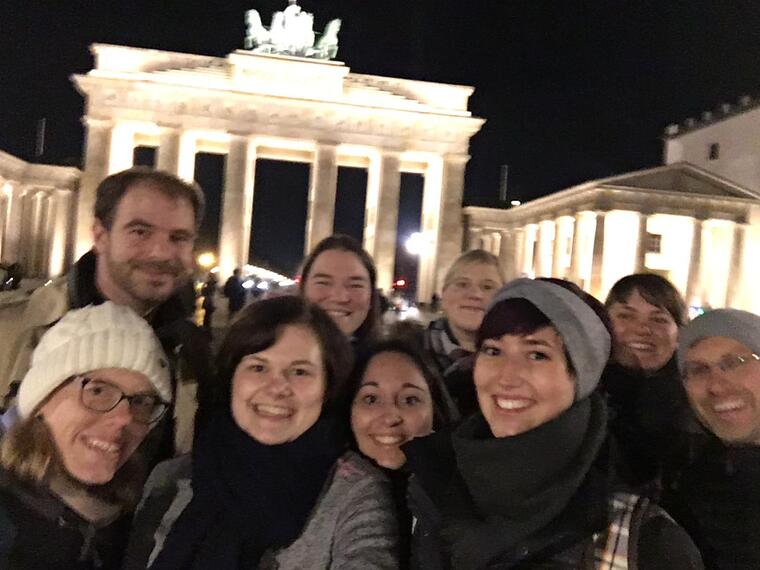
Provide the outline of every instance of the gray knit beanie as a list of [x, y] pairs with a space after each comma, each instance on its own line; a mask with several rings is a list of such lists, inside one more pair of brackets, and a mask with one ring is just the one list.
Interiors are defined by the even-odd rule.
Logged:
[[154, 332], [147, 322], [129, 308], [108, 301], [98, 305], [70, 311], [57, 323], [45, 333], [33, 353], [31, 366], [21, 383], [18, 396], [18, 407], [21, 417], [26, 417], [34, 411], [41, 402], [69, 377], [102, 368], [120, 368], [139, 372], [146, 376], [164, 401], [171, 401], [172, 391], [167, 358]]
[[760, 316], [750, 312], [736, 309], [717, 309], [705, 313], [692, 321], [680, 331], [677, 355], [679, 367], [682, 371], [686, 353], [690, 347], [706, 337], [725, 337], [733, 339], [745, 345], [756, 354], [760, 355]]
[[572, 292], [551, 282], [520, 278], [508, 283], [498, 291], [490, 303], [488, 310], [503, 301], [510, 299], [524, 299], [530, 302], [547, 317], [562, 339], [576, 373], [576, 400], [582, 399], [590, 395], [596, 387], [609, 358], [611, 345], [610, 334], [601, 319], [585, 301]]

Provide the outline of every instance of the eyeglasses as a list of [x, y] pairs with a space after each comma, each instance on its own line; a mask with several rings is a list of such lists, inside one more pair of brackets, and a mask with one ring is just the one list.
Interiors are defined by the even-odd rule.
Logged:
[[102, 413], [106, 413], [116, 408], [122, 400], [127, 400], [132, 417], [136, 422], [144, 424], [151, 424], [159, 420], [169, 405], [156, 395], [142, 393], [127, 395], [116, 386], [105, 381], [80, 376], [81, 382], [80, 400], [83, 405], [90, 410]]
[[699, 362], [685, 362], [683, 370], [683, 377], [688, 381], [703, 381], [707, 379], [711, 372], [712, 368], [716, 368], [725, 373], [731, 373], [751, 362], [756, 361], [760, 361], [760, 356], [755, 354], [743, 355], [728, 354], [721, 358], [718, 362], [711, 364]]

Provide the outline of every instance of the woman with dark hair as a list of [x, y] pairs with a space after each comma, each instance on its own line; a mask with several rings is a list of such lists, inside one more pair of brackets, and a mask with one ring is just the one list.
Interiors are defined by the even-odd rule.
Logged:
[[351, 401], [351, 426], [356, 446], [360, 452], [384, 469], [392, 483], [400, 532], [400, 558], [403, 568], [408, 563], [410, 552], [409, 548], [412, 525], [412, 517], [406, 501], [408, 473], [403, 467], [407, 460], [400, 446], [413, 439], [443, 429], [458, 419], [458, 412], [443, 383], [423, 354], [410, 340], [396, 337], [371, 345], [357, 364], [352, 374]]
[[616, 440], [621, 454], [620, 474], [630, 483], [646, 492], [657, 494], [666, 462], [684, 441], [683, 433], [695, 424], [679, 375], [675, 356], [679, 330], [686, 324], [687, 316], [686, 304], [676, 288], [666, 279], [656, 274], [632, 274], [621, 279], [611, 288], [605, 303], [613, 328], [613, 347], [612, 360], [603, 374], [601, 388], [608, 394], [608, 403], [611, 409], [610, 429]]
[[377, 337], [380, 322], [379, 303], [376, 287], [377, 278], [374, 262], [358, 241], [347, 235], [336, 234], [322, 240], [306, 258], [302, 267], [300, 285], [302, 295], [308, 300], [323, 309], [329, 315], [355, 348], [362, 347]]
[[412, 568], [457, 570], [558, 568], [587, 569], [598, 568], [701, 569], [699, 554], [687, 534], [648, 499], [618, 491], [613, 485], [607, 442], [605, 401], [595, 390], [610, 353], [611, 337], [596, 308], [564, 286], [554, 282], [519, 279], [507, 284], [495, 295], [479, 329], [474, 378], [480, 410], [455, 429], [412, 440], [403, 447], [411, 470], [409, 501], [416, 520], [412, 541]]
[[297, 297], [287, 296], [258, 302], [244, 308], [232, 325], [220, 349], [218, 360], [218, 381], [200, 402], [192, 454], [158, 465], [147, 483], [142, 505], [135, 518], [126, 567], [159, 569], [210, 568], [217, 570], [244, 568], [272, 569], [329, 568], [396, 568], [397, 532], [389, 484], [371, 463], [348, 449], [348, 435], [345, 427], [344, 392], [352, 351], [332, 321], [322, 310]]

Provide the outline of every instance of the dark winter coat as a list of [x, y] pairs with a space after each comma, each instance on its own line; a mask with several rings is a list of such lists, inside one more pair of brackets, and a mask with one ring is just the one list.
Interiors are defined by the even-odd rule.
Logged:
[[[606, 442], [604, 405], [598, 396], [591, 396], [594, 401], [588, 430], [576, 455], [567, 455], [573, 439], [561, 437], [562, 431], [584, 423], [566, 421], [566, 412], [556, 419], [519, 436], [497, 440], [484, 432], [488, 429], [481, 415], [473, 416], [453, 432], [442, 432], [414, 440], [405, 446], [411, 470], [409, 502], [416, 521], [412, 541], [412, 568], [423, 570], [539, 569], [628, 568], [681, 570], [702, 568], [699, 554], [688, 535], [657, 507], [634, 495], [615, 492]], [[455, 441], [469, 439], [465, 455]], [[534, 461], [524, 461], [534, 453]]]
[[123, 516], [104, 526], [99, 527], [84, 519], [66, 505], [46, 488], [20, 481], [5, 470], [0, 470], [0, 568], [16, 570], [74, 570], [115, 569], [120, 567], [129, 532], [130, 516]]
[[677, 453], [686, 432], [697, 430], [679, 374], [674, 356], [664, 368], [652, 375], [646, 375], [641, 371], [630, 370], [614, 363], [609, 364], [603, 374], [600, 383], [601, 390], [607, 395], [610, 412], [609, 430], [615, 441], [620, 460], [616, 468], [619, 475], [631, 486], [654, 496], [658, 495], [665, 466], [671, 456]]
[[687, 530], [701, 551], [707, 568], [711, 570], [743, 570], [760, 568], [760, 447], [726, 447], [716, 437], [693, 439], [686, 456], [681, 462], [680, 469], [666, 480], [662, 504], [681, 526]]

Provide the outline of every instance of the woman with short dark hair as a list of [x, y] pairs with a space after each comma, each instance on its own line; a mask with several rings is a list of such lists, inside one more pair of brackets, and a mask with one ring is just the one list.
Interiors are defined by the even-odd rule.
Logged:
[[608, 449], [605, 400], [595, 389], [610, 353], [610, 335], [597, 310], [567, 287], [554, 282], [517, 279], [497, 292], [479, 328], [474, 375], [479, 411], [453, 430], [411, 440], [404, 448], [411, 471], [409, 499], [416, 521], [412, 542], [412, 567], [428, 570], [534, 569], [545, 568], [599, 569], [638, 567], [642, 569], [701, 569], [700, 555], [685, 532], [648, 500], [614, 487]]
[[659, 275], [643, 273], [626, 276], [619, 280], [610, 290], [605, 303], [613, 329], [613, 347], [612, 360], [603, 375], [600, 386], [608, 395], [611, 412], [610, 429], [617, 441], [621, 459], [619, 469], [621, 476], [644, 492], [658, 493], [666, 463], [683, 443], [683, 432], [695, 424], [679, 375], [675, 356], [679, 330], [687, 323], [687, 309], [684, 300], [673, 284]]
[[244, 568], [273, 569], [327, 568], [338, 569], [354, 567], [388, 569], [396, 567], [397, 532], [389, 484], [371, 463], [348, 449], [348, 437], [345, 422], [345, 383], [351, 364], [351, 348], [328, 315], [299, 297], [287, 296], [256, 302], [243, 309], [227, 333], [218, 357], [218, 381], [205, 392], [199, 405], [193, 454], [160, 464], [149, 478], [142, 505], [135, 518], [126, 567], [159, 569], [210, 568], [217, 570]]

